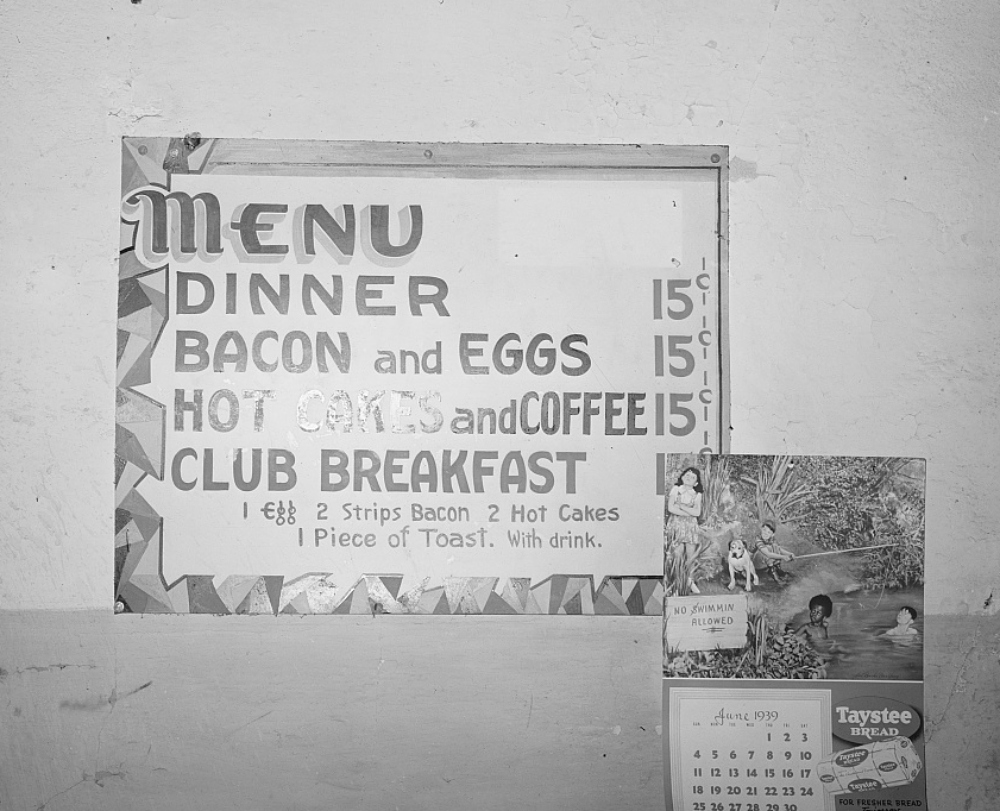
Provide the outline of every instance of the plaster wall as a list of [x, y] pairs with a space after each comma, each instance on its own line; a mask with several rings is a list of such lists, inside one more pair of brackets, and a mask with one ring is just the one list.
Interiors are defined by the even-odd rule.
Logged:
[[922, 456], [927, 458], [928, 766], [934, 811], [989, 809], [997, 792], [998, 563], [997, 432], [998, 166], [993, 150], [1000, 107], [996, 49], [1000, 12], [991, 0], [948, 3], [846, 0], [740, 2], [392, 0], [368, 3], [158, 0], [38, 4], [7, 0], [0, 3], [0, 262], [6, 289], [1, 302], [0, 605], [1, 807], [19, 809], [243, 808], [662, 807], [658, 624], [654, 619], [392, 620], [111, 616], [115, 295], [120, 135], [140, 135], [438, 141], [727, 144], [731, 147], [730, 310], [733, 452]]

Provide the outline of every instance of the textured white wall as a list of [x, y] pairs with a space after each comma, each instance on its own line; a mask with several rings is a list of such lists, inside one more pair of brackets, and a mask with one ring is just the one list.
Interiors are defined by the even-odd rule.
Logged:
[[463, 2], [448, 0], [368, 3], [308, 2], [289, 7], [263, 2], [31, 3], [7, 0], [0, 6], [3, 101], [0, 258], [7, 283], [0, 334], [4, 355], [3, 487], [6, 519], [0, 527], [0, 601], [8, 607], [101, 608], [109, 602], [112, 408], [118, 137], [123, 134], [401, 140], [729, 144], [732, 148], [731, 230], [732, 446], [735, 451], [925, 456], [929, 460], [928, 609], [933, 613], [977, 612], [1000, 579], [993, 535], [1000, 513], [994, 494], [997, 319], [997, 164], [992, 150], [1000, 101], [994, 38], [1000, 28], [995, 3], [823, 2]]
[[[113, 402], [119, 138], [122, 134], [391, 140], [729, 144], [732, 160], [730, 269], [733, 451], [926, 456], [928, 460], [928, 613], [991, 615], [1000, 605], [997, 392], [1000, 286], [996, 283], [1000, 173], [994, 150], [1000, 106], [997, 41], [1000, 19], [995, 0], [765, 0], [716, 2], [493, 0], [304, 0], [300, 2], [153, 0], [95, 3], [2, 1], [0, 5], [0, 264], [6, 288], [0, 302], [0, 336], [3, 428], [0, 432], [0, 608], [108, 609], [112, 598]], [[5, 664], [12, 680], [70, 673], [29, 669], [74, 661], [64, 639], [11, 620], [22, 674]], [[87, 737], [83, 768], [66, 751], [37, 778], [52, 791], [21, 783], [15, 798], [62, 809], [51, 796], [80, 777], [113, 772]], [[950, 779], [939, 765], [941, 809], [959, 808], [959, 787], [975, 783], [967, 757], [956, 749]], [[119, 633], [139, 633], [135, 625], [96, 635], [107, 648], [90, 659], [111, 695]], [[76, 727], [43, 702], [37, 692], [37, 727], [71, 738]], [[934, 686], [945, 708], [971, 678], [967, 645], [954, 681]], [[8, 740], [22, 768], [45, 756], [44, 734], [35, 746]], [[976, 645], [986, 617], [969, 618], [969, 640]], [[142, 737], [135, 720], [113, 735]], [[21, 634], [42, 633], [32, 648]], [[75, 680], [66, 689], [99, 689]], [[944, 663], [931, 674], [951, 679]], [[968, 710], [985, 726], [982, 708]]]

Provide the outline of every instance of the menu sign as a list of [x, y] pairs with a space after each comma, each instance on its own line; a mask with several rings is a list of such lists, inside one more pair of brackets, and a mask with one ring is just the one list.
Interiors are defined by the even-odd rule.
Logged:
[[488, 147], [205, 141], [125, 139], [119, 300], [118, 599], [126, 610], [384, 611], [388, 613], [660, 613], [660, 531], [666, 452], [718, 450], [726, 422], [724, 306], [720, 150]]

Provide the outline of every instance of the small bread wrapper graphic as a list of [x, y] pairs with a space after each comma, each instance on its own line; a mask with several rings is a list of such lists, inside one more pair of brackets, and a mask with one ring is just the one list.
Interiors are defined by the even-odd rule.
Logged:
[[922, 763], [912, 743], [905, 737], [897, 737], [892, 739], [837, 752], [817, 763], [817, 775], [827, 791], [833, 794], [862, 792], [907, 785], [913, 782], [921, 771]]

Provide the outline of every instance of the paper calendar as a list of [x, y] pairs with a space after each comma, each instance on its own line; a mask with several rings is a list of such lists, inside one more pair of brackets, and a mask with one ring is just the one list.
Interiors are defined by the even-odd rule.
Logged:
[[670, 691], [670, 769], [674, 808], [695, 811], [831, 811], [834, 806], [817, 773], [816, 767], [830, 752], [830, 691], [822, 690], [742, 689], [732, 687], [721, 689], [685, 688]]

